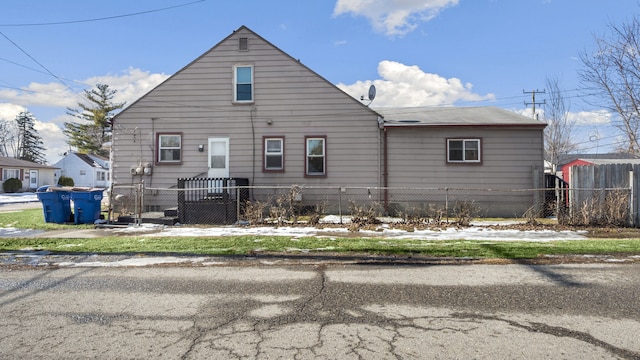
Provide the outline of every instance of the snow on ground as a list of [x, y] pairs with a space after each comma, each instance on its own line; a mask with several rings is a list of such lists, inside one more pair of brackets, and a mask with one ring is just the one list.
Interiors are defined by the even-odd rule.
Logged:
[[25, 193], [0, 193], [0, 205], [4, 204], [15, 203], [35, 202], [39, 201], [37, 197], [36, 193], [30, 192]]
[[[544, 242], [558, 240], [587, 240], [586, 232], [541, 230], [493, 229], [485, 226], [473, 226], [465, 228], [458, 228], [430, 229], [409, 231], [391, 228], [385, 225], [380, 227], [376, 230], [359, 230], [358, 235], [368, 237], [382, 237], [386, 239], [447, 240], [457, 240], [461, 239], [487, 241], [519, 241]], [[200, 228], [181, 226], [166, 227], [161, 225], [143, 224], [121, 228], [113, 229], [114, 233], [122, 235], [136, 235], [151, 237], [194, 236], [282, 236], [298, 237], [319, 236], [327, 237], [338, 236], [349, 236], [349, 230], [345, 227], [331, 227], [319, 228], [302, 226], [298, 227], [290, 226], [277, 227], [269, 226], [254, 227], [242, 226], [219, 226]]]
[[[587, 239], [586, 232], [542, 230], [492, 229], [488, 225], [512, 225], [514, 221], [487, 223], [477, 222], [466, 228], [455, 228], [431, 229], [410, 231], [394, 229], [387, 224], [379, 226], [377, 230], [360, 230], [358, 235], [369, 237], [383, 237], [389, 239], [445, 240], [457, 240], [461, 239], [487, 241], [523, 241], [540, 242], [558, 240], [580, 240]], [[125, 228], [116, 228], [109, 230], [116, 234], [124, 235], [157, 236], [238, 236], [246, 235], [259, 236], [285, 236], [296, 237], [319, 236], [344, 236], [349, 235], [349, 231], [346, 227], [326, 227], [320, 228], [300, 226], [285, 226], [281, 227], [269, 226], [256, 227], [242, 226], [214, 226], [210, 227], [166, 226], [150, 224], [130, 225]], [[0, 206], [4, 204], [38, 202], [37, 195], [33, 193], [17, 193], [15, 194], [0, 194]], [[8, 227], [0, 228], [0, 237], [25, 236], [35, 235], [43, 231], [37, 230], [27, 230]], [[330, 215], [323, 219], [323, 223], [331, 224], [340, 223], [349, 223], [349, 219], [346, 215], [341, 217]]]

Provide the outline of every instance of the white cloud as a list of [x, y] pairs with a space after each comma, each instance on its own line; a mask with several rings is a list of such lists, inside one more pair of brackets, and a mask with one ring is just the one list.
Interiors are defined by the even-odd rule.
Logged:
[[[68, 151], [67, 139], [63, 132], [64, 122], [75, 121], [72, 117], [66, 114], [68, 108], [78, 108], [77, 104], [82, 101], [82, 91], [74, 92], [64, 85], [56, 82], [49, 83], [32, 83], [20, 90], [0, 90], [0, 107], [0, 119], [13, 120], [20, 111], [32, 111], [36, 117], [36, 129], [43, 140], [44, 145], [47, 150], [47, 159], [50, 164], [57, 162], [65, 151]], [[129, 68], [121, 74], [98, 76], [75, 82], [84, 85], [87, 90], [93, 88], [99, 83], [108, 85], [112, 89], [117, 91], [114, 97], [113, 102], [125, 102], [129, 105], [170, 76], [163, 74], [154, 74], [134, 68]]]
[[[38, 106], [60, 108], [76, 108], [78, 102], [82, 101], [81, 90], [77, 93], [60, 83], [56, 82], [49, 83], [32, 83], [20, 90], [10, 89], [0, 90], [0, 100], [20, 106], [28, 108]], [[161, 74], [153, 74], [137, 69], [131, 68], [122, 74], [116, 75], [108, 75], [93, 77], [77, 82], [86, 85], [86, 88], [93, 88], [97, 83], [108, 84], [110, 88], [117, 91], [116, 95], [113, 100], [115, 102], [124, 102], [131, 103], [166, 79], [169, 75]]]
[[44, 122], [36, 120], [34, 128], [35, 128], [42, 139], [46, 149], [46, 157], [49, 164], [52, 164], [58, 160], [63, 156], [64, 152], [68, 151], [67, 139], [63, 132], [61, 127], [51, 122]]
[[445, 78], [435, 74], [423, 72], [418, 66], [409, 66], [397, 62], [385, 60], [380, 62], [378, 66], [378, 72], [382, 79], [371, 81], [359, 81], [351, 85], [339, 84], [337, 86], [358, 100], [363, 94], [366, 98], [370, 84], [375, 85], [377, 92], [375, 103], [375, 107], [406, 107], [452, 105], [461, 101], [481, 101], [495, 99], [493, 94], [482, 95], [473, 93], [471, 84], [465, 83], [456, 78]]
[[568, 119], [573, 122], [577, 125], [597, 125], [610, 124], [612, 119], [612, 115], [609, 111], [605, 110], [596, 110], [592, 111], [582, 111], [575, 113], [568, 113]]
[[21, 112], [26, 111], [26, 108], [20, 105], [9, 103], [0, 103], [0, 120], [2, 120], [11, 121], [15, 119], [17, 115]]
[[0, 100], [10, 102], [28, 108], [32, 106], [59, 106], [64, 107], [73, 106], [78, 100], [75, 94], [63, 84], [55, 82], [45, 84], [39, 83], [32, 83], [20, 90], [10, 89], [0, 90]]
[[152, 74], [147, 71], [143, 71], [139, 69], [129, 68], [127, 72], [121, 75], [108, 75], [93, 77], [82, 81], [89, 87], [95, 87], [96, 84], [108, 84], [109, 88], [117, 91], [112, 102], [118, 103], [123, 102], [130, 104], [162, 82], [167, 79], [170, 75], [162, 74]]
[[338, 0], [334, 9], [334, 16], [338, 16], [346, 13], [350, 13], [356, 16], [364, 16], [369, 20], [376, 31], [384, 33], [390, 36], [401, 36], [412, 31], [422, 22], [426, 22], [438, 15], [440, 11], [450, 6], [454, 6], [458, 4], [459, 0]]

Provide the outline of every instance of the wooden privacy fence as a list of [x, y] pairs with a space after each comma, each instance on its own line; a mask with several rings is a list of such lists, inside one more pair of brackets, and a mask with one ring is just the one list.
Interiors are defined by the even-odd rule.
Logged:
[[640, 203], [638, 196], [638, 191], [640, 188], [640, 164], [607, 164], [605, 165], [597, 165], [575, 166], [571, 167], [569, 173], [569, 184], [568, 203], [570, 211], [575, 211], [580, 207], [588, 203], [595, 204], [602, 207], [613, 205], [606, 203], [611, 200], [613, 194], [625, 194], [625, 199], [624, 206], [628, 206], [628, 225], [633, 226], [640, 226], [640, 217], [639, 215]]

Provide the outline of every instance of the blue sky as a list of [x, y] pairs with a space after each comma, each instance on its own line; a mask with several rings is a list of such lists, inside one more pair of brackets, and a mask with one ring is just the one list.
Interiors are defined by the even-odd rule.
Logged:
[[[585, 102], [578, 77], [579, 55], [594, 48], [594, 37], [606, 34], [611, 23], [620, 24], [640, 12], [637, 0], [249, 0], [241, 1], [199, 0], [118, 0], [104, 1], [82, 0], [23, 0], [4, 2], [0, 7], [0, 119], [13, 120], [18, 112], [27, 109], [38, 119], [37, 128], [44, 141], [49, 162], [54, 163], [68, 150], [62, 130], [63, 122], [71, 120], [66, 114], [66, 107], [76, 108], [81, 98], [78, 94], [99, 82], [119, 91], [116, 101], [131, 102], [205, 52], [241, 26], [245, 25], [356, 98], [366, 93], [370, 83], [377, 86], [377, 97], [371, 106], [495, 106], [531, 115], [531, 109], [524, 104], [532, 99], [522, 91], [543, 90], [547, 77], [557, 77], [567, 99], [571, 101], [571, 115], [579, 123], [575, 137], [586, 153], [610, 151], [616, 135], [609, 123], [612, 117]], [[540, 93], [535, 101], [545, 100]]]

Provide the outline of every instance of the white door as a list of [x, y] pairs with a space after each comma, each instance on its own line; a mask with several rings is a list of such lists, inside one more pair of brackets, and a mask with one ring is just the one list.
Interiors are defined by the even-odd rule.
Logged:
[[38, 171], [36, 170], [30, 170], [29, 173], [30, 180], [29, 181], [29, 188], [32, 189], [36, 189], [38, 186]]
[[[221, 137], [217, 138], [209, 138], [208, 143], [208, 178], [218, 178], [220, 179], [229, 177], [229, 138], [224, 138]], [[220, 180], [216, 180], [211, 182], [209, 185], [210, 192], [217, 193], [223, 192], [224, 181]]]

